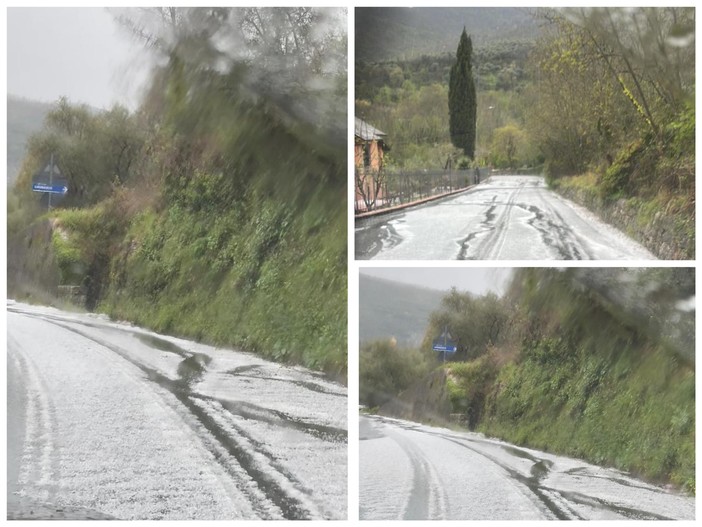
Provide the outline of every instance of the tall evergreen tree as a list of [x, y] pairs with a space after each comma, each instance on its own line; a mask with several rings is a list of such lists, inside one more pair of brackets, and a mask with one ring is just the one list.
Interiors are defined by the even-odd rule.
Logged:
[[473, 159], [475, 151], [477, 104], [475, 86], [472, 73], [472, 42], [464, 27], [457, 50], [456, 61], [450, 70], [449, 91], [449, 122], [451, 141], [458, 148], [463, 149], [465, 155]]

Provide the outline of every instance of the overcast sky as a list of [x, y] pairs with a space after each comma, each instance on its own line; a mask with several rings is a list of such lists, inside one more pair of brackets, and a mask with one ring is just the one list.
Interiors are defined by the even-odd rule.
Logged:
[[483, 295], [491, 291], [500, 294], [504, 293], [508, 279], [511, 275], [512, 269], [504, 268], [388, 268], [361, 268], [359, 273], [372, 276], [439, 290], [449, 290], [452, 286], [462, 291], [468, 291], [478, 295]]
[[8, 41], [8, 67], [7, 72], [8, 94], [51, 103], [61, 96], [67, 96], [72, 103], [85, 103], [98, 108], [109, 108], [115, 101], [134, 109], [137, 105], [139, 91], [145, 75], [146, 56], [124, 31], [120, 29], [106, 8], [7, 8]]

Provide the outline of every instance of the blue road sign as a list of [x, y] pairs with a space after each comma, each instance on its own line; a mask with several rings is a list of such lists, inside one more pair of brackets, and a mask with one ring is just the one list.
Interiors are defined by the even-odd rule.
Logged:
[[446, 353], [454, 353], [457, 351], [457, 347], [456, 343], [452, 340], [447, 327], [445, 327], [443, 333], [437, 338], [433, 340], [433, 350], [436, 351], [442, 352], [445, 360]]
[[51, 185], [44, 183], [34, 183], [32, 186], [32, 190], [36, 192], [41, 192], [57, 194], [66, 194], [68, 191], [68, 187], [64, 185]]
[[436, 351], [446, 352], [449, 353], [453, 353], [457, 351], [457, 346], [454, 344], [450, 342], [445, 344], [444, 343], [440, 343], [434, 342], [433, 346], [433, 350]]

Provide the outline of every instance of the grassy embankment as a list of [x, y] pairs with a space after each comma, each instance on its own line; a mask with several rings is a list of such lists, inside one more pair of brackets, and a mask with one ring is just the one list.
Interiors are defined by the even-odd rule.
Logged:
[[337, 233], [346, 227], [343, 217], [320, 226], [320, 221], [332, 205], [332, 197], [320, 192], [307, 206], [300, 217], [286, 210], [286, 204], [259, 197], [219, 215], [190, 209], [182, 204], [172, 204], [160, 212], [150, 209], [138, 212], [132, 219], [122, 221], [117, 203], [104, 204], [88, 209], [70, 209], [54, 213], [64, 235], [55, 231], [52, 238], [62, 284], [86, 284], [98, 311], [162, 332], [189, 337], [219, 345], [238, 346], [276, 360], [295, 362], [343, 377], [346, 367], [345, 341], [346, 291], [343, 269], [345, 249]]
[[689, 108], [664, 129], [665, 140], [660, 142], [649, 136], [631, 143], [621, 150], [608, 167], [575, 176], [550, 177], [549, 182], [553, 189], [586, 206], [644, 245], [660, 259], [695, 259], [695, 184], [694, 177], [695, 155], [695, 110]]
[[[94, 203], [37, 215], [26, 192], [13, 199], [10, 249], [20, 255], [41, 254], [46, 264], [39, 268], [19, 257], [13, 264], [9, 290], [20, 297], [27, 284], [82, 286], [87, 295], [86, 307], [163, 332], [223, 346], [238, 347], [278, 361], [295, 363], [326, 372], [344, 381], [346, 377], [346, 270], [345, 147], [320, 136], [311, 126], [278, 116], [277, 110], [265, 103], [254, 104], [213, 83], [211, 89], [190, 93], [188, 101], [166, 107], [161, 126], [146, 139], [141, 157], [132, 164], [139, 169], [126, 184], [114, 187], [106, 198]], [[30, 171], [28, 167], [19, 186], [29, 189], [26, 180]]]
[[534, 286], [520, 302], [522, 340], [516, 359], [504, 361], [499, 348], [471, 362], [450, 364], [447, 387], [454, 411], [468, 414], [470, 422], [480, 431], [518, 444], [585, 459], [594, 463], [616, 467], [656, 482], [669, 482], [695, 493], [695, 384], [694, 365], [663, 343], [624, 323], [617, 313], [596, 303], [585, 293], [575, 293], [566, 284], [555, 280], [543, 291]]

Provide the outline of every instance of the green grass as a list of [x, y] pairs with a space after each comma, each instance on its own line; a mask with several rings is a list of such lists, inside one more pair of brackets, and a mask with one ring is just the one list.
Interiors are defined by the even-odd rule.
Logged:
[[346, 243], [338, 232], [346, 232], [345, 215], [329, 211], [338, 209], [335, 195], [320, 189], [303, 210], [290, 210], [286, 203], [254, 194], [235, 203], [227, 210], [214, 214], [175, 203], [161, 213], [146, 210], [135, 217], [124, 239], [122, 252], [112, 260], [109, 291], [99, 308], [114, 317], [127, 319], [163, 332], [176, 334], [224, 346], [239, 347], [281, 362], [299, 363], [344, 379], [346, 370]]
[[570, 294], [571, 310], [557, 308], [559, 294], [550, 294], [550, 308], [536, 310], [552, 328], [524, 342], [519, 360], [502, 367], [485, 396], [485, 415], [479, 426], [481, 431], [515, 443], [584, 459], [597, 464], [612, 466], [656, 482], [671, 482], [691, 492], [695, 491], [695, 396], [694, 369], [665, 347], [620, 323], [612, 313], [593, 307], [581, 297]]

